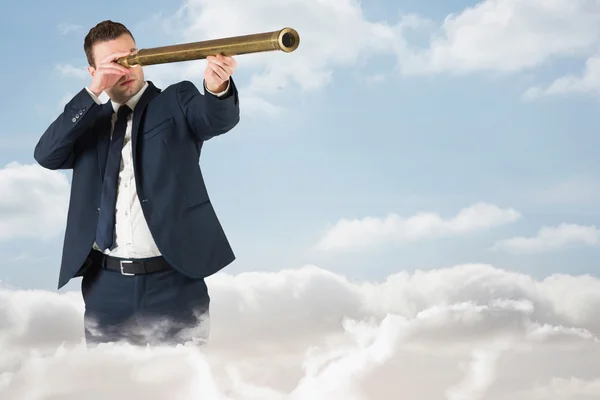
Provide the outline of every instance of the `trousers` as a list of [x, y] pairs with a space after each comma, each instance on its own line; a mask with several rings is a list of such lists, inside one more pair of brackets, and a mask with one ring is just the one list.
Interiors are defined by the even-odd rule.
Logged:
[[210, 298], [205, 280], [191, 278], [173, 269], [131, 276], [103, 268], [94, 263], [82, 275], [81, 290], [85, 306], [84, 319], [84, 328], [86, 343], [89, 347], [104, 343], [118, 342], [141, 346], [152, 345], [172, 345], [188, 343], [202, 345], [207, 342], [210, 330], [210, 319], [209, 314]]

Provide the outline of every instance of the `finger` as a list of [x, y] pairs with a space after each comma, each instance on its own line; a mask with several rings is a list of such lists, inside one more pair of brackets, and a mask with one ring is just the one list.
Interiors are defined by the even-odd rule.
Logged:
[[115, 68], [123, 72], [123, 73], [127, 73], [129, 72], [129, 68], [123, 66], [115, 62], [111, 62], [103, 64], [102, 64], [98, 67], [107, 68], [111, 68], [115, 69]]
[[233, 68], [230, 67], [218, 61], [212, 62], [212, 61], [207, 65], [212, 65], [219, 69], [223, 71], [229, 76], [233, 74]]
[[115, 52], [110, 54], [102, 60], [100, 64], [104, 64], [108, 62], [111, 62], [117, 59], [118, 58], [126, 56], [131, 54], [131, 52], [129, 51], [123, 51], [119, 52]]
[[111, 63], [107, 64], [101, 65], [97, 68], [100, 70], [109, 71], [117, 71], [121, 73], [128, 73], [129, 71], [127, 68], [120, 65], [116, 63]]
[[219, 56], [209, 56], [211, 57], [207, 57], [208, 64], [209, 63], [211, 63], [216, 64], [224, 68], [225, 68], [226, 64], [217, 57]]
[[127, 70], [123, 70], [119, 68], [113, 66], [107, 65], [109, 66], [103, 66], [99, 67], [96, 71], [103, 74], [121, 75], [125, 75], [129, 72]]
[[228, 70], [229, 70], [231, 74], [235, 68], [237, 63], [236, 62], [232, 57], [227, 57], [220, 54], [216, 55], [218, 56], [211, 56], [207, 57], [207, 61], [215, 63]]
[[97, 69], [97, 70], [108, 71], [117, 71], [121, 73], [128, 73], [129, 71], [128, 69], [119, 65], [115, 63], [111, 63], [111, 64], [100, 65]]
[[229, 77], [230, 75], [223, 68], [216, 64], [210, 62], [209, 66], [213, 71], [221, 80], [226, 81]]
[[218, 67], [217, 70], [211, 69], [209, 73], [209, 75], [214, 81], [218, 81], [222, 83], [229, 79], [226, 77], [228, 76], [223, 76], [223, 72], [218, 70]]
[[217, 54], [216, 61], [218, 61], [227, 66], [233, 69], [235, 69], [237, 65], [237, 62], [233, 57], [229, 56], [225, 56], [221, 54]]

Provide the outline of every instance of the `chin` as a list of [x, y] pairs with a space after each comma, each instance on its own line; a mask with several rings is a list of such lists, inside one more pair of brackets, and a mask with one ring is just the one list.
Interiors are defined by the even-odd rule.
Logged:
[[123, 96], [129, 96], [133, 95], [139, 91], [142, 87], [143, 86], [136, 82], [132, 82], [132, 83], [126, 86], [124, 86], [119, 90], [119, 94]]

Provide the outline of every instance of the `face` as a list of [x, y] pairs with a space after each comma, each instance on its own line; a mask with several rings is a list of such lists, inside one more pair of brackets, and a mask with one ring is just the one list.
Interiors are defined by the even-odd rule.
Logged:
[[[105, 91], [112, 100], [118, 103], [124, 103], [136, 94], [143, 86], [145, 82], [144, 78], [144, 74], [141, 66], [136, 66], [129, 69], [129, 73], [123, 76], [110, 88]], [[126, 51], [133, 52], [137, 51], [135, 42], [131, 36], [126, 33], [114, 40], [96, 43], [92, 50], [96, 66], [104, 59], [114, 52]], [[95, 68], [89, 66], [88, 69], [91, 75], [94, 76], [96, 72]]]

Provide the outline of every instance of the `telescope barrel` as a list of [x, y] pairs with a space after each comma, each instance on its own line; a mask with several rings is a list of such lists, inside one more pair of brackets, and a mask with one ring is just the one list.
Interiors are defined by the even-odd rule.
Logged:
[[293, 52], [298, 48], [300, 41], [297, 31], [291, 28], [286, 28], [276, 31], [204, 41], [142, 49], [133, 54], [114, 60], [125, 67], [152, 65], [202, 59], [208, 56], [220, 54], [228, 56], [271, 51]]

